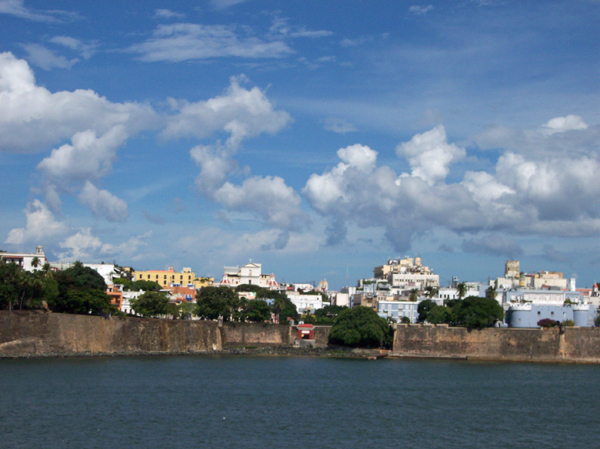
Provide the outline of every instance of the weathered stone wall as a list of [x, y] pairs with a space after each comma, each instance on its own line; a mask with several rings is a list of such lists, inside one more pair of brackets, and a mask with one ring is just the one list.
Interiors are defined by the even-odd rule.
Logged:
[[295, 329], [287, 325], [262, 324], [236, 323], [226, 322], [221, 329], [223, 345], [224, 347], [247, 346], [273, 346], [292, 345], [296, 338]]
[[164, 352], [203, 352], [222, 349], [221, 333], [216, 322], [202, 321], [178, 321], [141, 318], [123, 318], [119, 317], [105, 318], [93, 316], [60, 314], [37, 312], [12, 312], [0, 311], [0, 354], [8, 355], [15, 354], [36, 354], [105, 353]]
[[318, 347], [324, 347], [328, 345], [329, 336], [332, 326], [321, 326], [317, 325], [319, 326], [315, 326], [314, 331], [315, 345]]
[[478, 330], [470, 330], [463, 328], [451, 328], [443, 326], [408, 326], [398, 325], [395, 333], [392, 354], [399, 356], [434, 357], [451, 357], [484, 360], [515, 360], [547, 362], [566, 361], [574, 361], [600, 363], [600, 328], [566, 328], [564, 334], [560, 334], [558, 328], [545, 330], [535, 329], [489, 328]]

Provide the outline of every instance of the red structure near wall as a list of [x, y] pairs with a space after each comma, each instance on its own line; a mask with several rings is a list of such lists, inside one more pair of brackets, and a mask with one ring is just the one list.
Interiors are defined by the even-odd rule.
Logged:
[[298, 337], [299, 339], [310, 340], [314, 340], [314, 326], [311, 324], [301, 324], [297, 326], [298, 330]]

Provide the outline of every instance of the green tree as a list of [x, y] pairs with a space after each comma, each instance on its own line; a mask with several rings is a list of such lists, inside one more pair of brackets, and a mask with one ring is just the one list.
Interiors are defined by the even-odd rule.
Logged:
[[75, 262], [73, 266], [67, 270], [59, 271], [54, 274], [54, 278], [58, 285], [58, 295], [49, 298], [48, 305], [52, 311], [60, 313], [88, 314], [113, 313], [116, 309], [110, 302], [110, 298], [106, 293], [106, 285], [103, 278], [94, 270], [88, 267], [84, 267], [80, 262]]
[[178, 315], [178, 311], [169, 306], [169, 300], [165, 293], [161, 292], [147, 291], [137, 298], [130, 301], [131, 307], [136, 313], [146, 317], [156, 317], [174, 313]]
[[403, 316], [400, 321], [401, 323], [406, 324], [410, 324], [411, 322], [410, 318], [406, 316]]
[[348, 307], [344, 306], [329, 305], [317, 310], [316, 310], [314, 314], [315, 324], [326, 325], [333, 325], [337, 317], [343, 310], [348, 309]]
[[414, 288], [412, 289], [411, 290], [409, 296], [409, 301], [416, 302], [418, 299], [418, 289]]
[[206, 319], [217, 319], [222, 316], [225, 322], [235, 318], [241, 302], [236, 292], [232, 289], [228, 287], [218, 287], [210, 286], [200, 289], [196, 296], [197, 306], [197, 310], [196, 314], [200, 317]]
[[242, 320], [252, 322], [263, 322], [271, 319], [271, 309], [266, 301], [257, 299], [258, 300], [253, 300], [247, 301], [243, 310]]
[[418, 305], [417, 309], [418, 315], [418, 322], [422, 322], [426, 321], [428, 313], [432, 308], [437, 307], [436, 303], [429, 299], [428, 299], [421, 301]]
[[425, 288], [425, 291], [429, 299], [433, 298], [434, 297], [439, 293], [439, 289], [435, 287], [431, 286], [429, 286]]
[[392, 331], [386, 320], [382, 318], [372, 309], [367, 307], [358, 306], [351, 309], [348, 309], [341, 312], [331, 330], [329, 338], [330, 343], [335, 344], [354, 347], [365, 347], [369, 348], [382, 346], [387, 347], [391, 346], [392, 336]]
[[480, 328], [492, 326], [496, 321], [502, 321], [504, 317], [504, 311], [501, 305], [495, 300], [487, 298], [482, 298], [473, 296], [469, 296], [455, 305], [452, 310], [453, 314], [453, 319], [456, 325], [471, 328]]
[[434, 307], [430, 309], [427, 315], [426, 319], [428, 323], [435, 324], [450, 324], [452, 320], [452, 311], [449, 307], [445, 306], [440, 306], [434, 305]]

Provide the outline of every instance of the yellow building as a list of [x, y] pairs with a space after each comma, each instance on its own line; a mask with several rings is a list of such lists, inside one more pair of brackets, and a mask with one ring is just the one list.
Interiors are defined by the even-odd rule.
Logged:
[[178, 284], [185, 286], [193, 284], [195, 288], [199, 288], [212, 285], [214, 280], [213, 278], [198, 278], [190, 268], [183, 268], [183, 272], [175, 272], [171, 266], [168, 270], [158, 270], [136, 271], [134, 273], [134, 280], [144, 280], [156, 282], [163, 288], [167, 287], [171, 284]]

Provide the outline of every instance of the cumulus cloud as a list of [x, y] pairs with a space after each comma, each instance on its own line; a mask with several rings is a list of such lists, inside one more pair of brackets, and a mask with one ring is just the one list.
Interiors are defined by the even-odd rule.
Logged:
[[38, 164], [38, 169], [42, 171], [46, 178], [59, 185], [67, 185], [72, 182], [98, 179], [110, 173], [113, 163], [116, 158], [116, 151], [126, 140], [128, 135], [123, 126], [119, 125], [113, 128], [102, 136], [97, 137], [96, 132], [90, 130], [77, 133], [71, 139], [72, 143], [63, 145], [57, 149], [52, 150], [51, 154]]
[[421, 178], [431, 185], [435, 184], [436, 182], [444, 180], [449, 172], [449, 165], [465, 157], [466, 150], [454, 144], [447, 143], [446, 132], [444, 126], [440, 125], [425, 133], [415, 135], [410, 141], [400, 144], [396, 149], [397, 154], [406, 158], [411, 166], [412, 172], [412, 176], [417, 176]]
[[116, 197], [106, 190], [100, 190], [91, 182], [100, 179], [111, 172], [117, 149], [125, 142], [128, 136], [123, 126], [118, 125], [102, 136], [97, 137], [95, 132], [89, 131], [78, 133], [73, 136], [71, 144], [66, 144], [57, 149], [52, 150], [51, 154], [40, 162], [37, 168], [43, 173], [44, 181], [44, 188], [48, 203], [56, 210], [60, 204], [59, 194], [66, 191], [71, 192], [81, 188], [78, 198], [81, 203], [88, 206], [94, 215], [106, 217], [110, 221], [123, 221], [128, 215], [128, 210], [126, 202]]
[[80, 60], [76, 58], [68, 59], [62, 55], [58, 55], [51, 50], [39, 44], [27, 44], [22, 46], [28, 54], [27, 59], [30, 62], [38, 66], [47, 71], [48, 71], [54, 68], [60, 68], [69, 69]]
[[180, 62], [188, 60], [230, 57], [236, 57], [249, 59], [266, 58], [280, 58], [295, 53], [283, 40], [263, 40], [251, 34], [239, 34], [237, 28], [220, 25], [205, 25], [189, 23], [180, 23], [168, 25], [160, 24], [153, 33], [152, 37], [144, 42], [130, 46], [128, 51], [139, 55], [140, 60], [146, 62], [155, 62], [159, 61]]
[[151, 230], [147, 232], [133, 237], [118, 245], [106, 244], [101, 245], [100, 254], [117, 255], [124, 257], [133, 258], [140, 248], [148, 245], [148, 242], [151, 238], [153, 234]]
[[504, 253], [518, 253], [519, 249], [508, 240], [502, 241], [498, 233], [505, 232], [520, 235], [531, 234], [568, 237], [588, 237], [600, 234], [600, 178], [596, 175], [600, 170], [600, 163], [595, 152], [584, 155], [549, 157], [526, 156], [508, 150], [500, 156], [493, 171], [467, 171], [462, 181], [449, 184], [445, 181], [452, 162], [466, 155], [464, 149], [447, 141], [443, 127], [437, 127], [430, 131], [416, 136], [408, 142], [398, 146], [397, 155], [408, 159], [413, 173], [397, 175], [389, 166], [377, 166], [376, 152], [367, 147], [358, 145], [337, 151], [342, 163], [320, 175], [312, 174], [302, 191], [311, 206], [330, 221], [327, 230], [327, 243], [338, 244], [344, 242], [345, 226], [352, 222], [363, 228], [381, 228], [385, 236], [398, 252], [408, 250], [413, 237], [437, 228], [446, 229], [461, 234], [468, 233], [493, 232], [492, 236], [484, 242], [477, 239], [466, 239], [465, 248], [472, 251], [486, 243], [490, 254], [494, 245], [498, 254], [503, 243], [508, 249]]
[[551, 135], [555, 133], [564, 132], [572, 130], [584, 130], [588, 128], [588, 125], [584, 122], [580, 116], [574, 115], [569, 115], [565, 117], [559, 117], [549, 120], [542, 128], [542, 133], [546, 135]]
[[85, 185], [78, 196], [79, 201], [83, 204], [87, 205], [94, 215], [99, 216], [104, 216], [109, 221], [124, 221], [129, 215], [127, 203], [123, 200], [113, 195], [106, 190], [101, 190], [94, 186], [90, 181], [86, 181]]
[[210, 0], [211, 5], [215, 8], [218, 9], [224, 9], [234, 5], [243, 3], [249, 0]]
[[522, 248], [514, 241], [510, 239], [506, 239], [498, 235], [491, 235], [478, 238], [465, 239], [462, 244], [462, 249], [466, 252], [486, 255], [501, 256], [509, 258], [514, 258], [522, 254], [523, 252]]
[[0, 53], [0, 152], [35, 152], [47, 149], [51, 145], [59, 143], [79, 132], [90, 130], [103, 134], [119, 124], [126, 126], [129, 134], [135, 133], [142, 129], [153, 127], [157, 124], [156, 114], [150, 106], [133, 103], [113, 103], [90, 90], [77, 90], [73, 92], [64, 91], [52, 93], [45, 88], [36, 85], [34, 75], [26, 61], [17, 59], [10, 53]]
[[67, 250], [56, 254], [60, 260], [70, 261], [90, 259], [95, 252], [102, 247], [102, 243], [98, 237], [92, 235], [90, 228], [85, 228], [59, 243], [60, 247]]
[[229, 175], [235, 171], [238, 166], [237, 161], [230, 158], [231, 152], [225, 148], [218, 146], [204, 146], [200, 145], [190, 149], [190, 154], [192, 159], [197, 165], [201, 167], [201, 171], [199, 175], [196, 179], [196, 185], [200, 192], [206, 195], [211, 196], [220, 187], [225, 183]]
[[66, 224], [56, 220], [52, 213], [45, 204], [36, 199], [29, 203], [24, 211], [26, 218], [26, 228], [16, 228], [10, 231], [7, 238], [4, 243], [19, 245], [25, 243], [34, 243], [38, 244], [46, 239], [63, 235], [68, 232], [68, 228]]
[[212, 198], [221, 204], [229, 210], [245, 212], [250, 212], [262, 218], [264, 222], [270, 226], [284, 229], [297, 230], [307, 226], [308, 216], [300, 209], [301, 197], [279, 177], [253, 177], [245, 180], [239, 187], [228, 182], [214, 192]]
[[257, 86], [247, 90], [239, 84], [246, 80], [242, 77], [231, 78], [231, 83], [225, 94], [203, 101], [192, 103], [185, 101], [170, 100], [171, 107], [175, 112], [168, 120], [167, 126], [162, 133], [163, 138], [195, 137], [203, 138], [217, 131], [223, 131], [231, 135], [226, 143], [229, 148], [235, 149], [243, 139], [266, 133], [274, 134], [290, 123], [291, 118], [287, 112], [275, 109], [274, 105]]

